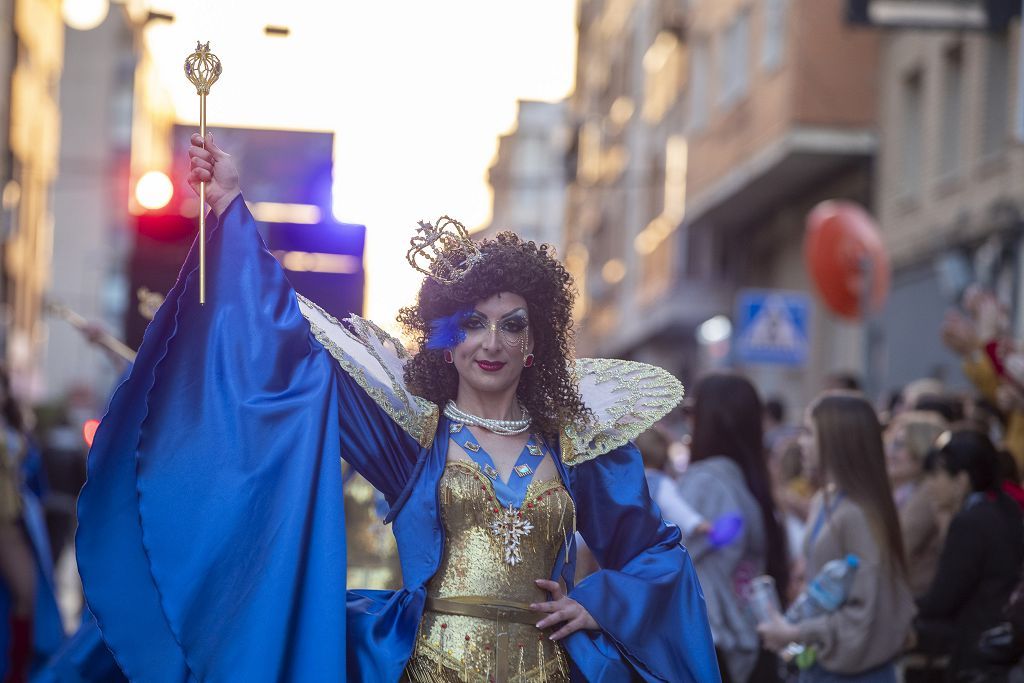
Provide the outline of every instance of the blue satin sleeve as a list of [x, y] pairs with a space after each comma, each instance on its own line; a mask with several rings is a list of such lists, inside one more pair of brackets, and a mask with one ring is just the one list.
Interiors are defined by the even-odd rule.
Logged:
[[677, 528], [666, 524], [649, 494], [639, 451], [630, 444], [572, 468], [572, 485], [577, 508], [578, 528], [602, 569], [582, 580], [569, 594], [583, 605], [599, 624], [601, 632], [579, 631], [568, 638], [566, 644], [574, 663], [588, 681], [613, 681], [632, 680], [706, 683], [720, 678], [703, 595], [694, 569]]
[[376, 489], [383, 494], [388, 505], [394, 506], [409, 482], [421, 449], [415, 439], [398, 426], [343, 369], [334, 364], [333, 371], [337, 379], [338, 397], [342, 408], [339, 414], [339, 432], [341, 440], [341, 456]]
[[[313, 338], [283, 271], [264, 246], [244, 202], [239, 197], [210, 229], [207, 245], [207, 304], [198, 304], [198, 250], [194, 244], [176, 283], [147, 330], [132, 372], [115, 393], [91, 449], [87, 482], [79, 501], [78, 561], [87, 600], [103, 637], [125, 675], [132, 681], [284, 681], [345, 680], [346, 563], [340, 456], [382, 447], [388, 436], [366, 435], [382, 425], [378, 416], [362, 407], [327, 351]], [[362, 429], [363, 439], [349, 434]]]

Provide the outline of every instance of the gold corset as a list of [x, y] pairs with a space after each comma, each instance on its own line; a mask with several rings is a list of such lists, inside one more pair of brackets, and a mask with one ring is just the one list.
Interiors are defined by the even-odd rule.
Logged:
[[[488, 478], [470, 461], [449, 461], [440, 482], [441, 515], [447, 537], [440, 568], [427, 586], [428, 604], [421, 623], [415, 649], [406, 671], [408, 679], [417, 683], [568, 681], [568, 663], [562, 647], [546, 638], [553, 630], [539, 631], [534, 624], [545, 615], [529, 611], [529, 603], [547, 600], [546, 594], [534, 585], [537, 578], [550, 578], [557, 556], [574, 532], [574, 505], [559, 479], [530, 483], [522, 509], [510, 512], [496, 501]], [[491, 525], [511, 522], [520, 531], [532, 524], [526, 534], [520, 537], [516, 564], [508, 563], [509, 542], [497, 534]]]

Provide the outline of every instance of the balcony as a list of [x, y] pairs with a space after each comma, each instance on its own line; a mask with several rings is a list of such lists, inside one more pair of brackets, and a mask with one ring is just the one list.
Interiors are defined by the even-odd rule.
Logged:
[[[694, 54], [693, 67], [707, 70], [703, 76], [691, 73], [691, 118], [687, 224], [734, 225], [749, 222], [778, 202], [873, 155], [877, 146], [874, 130], [877, 113], [878, 36], [875, 31], [845, 24], [842, 0], [790, 0], [786, 14], [772, 17], [762, 4], [751, 10], [745, 3], [728, 1], [732, 11], [706, 0], [695, 5], [690, 35], [695, 51], [706, 50], [704, 55]], [[731, 41], [749, 43], [749, 52], [737, 63], [722, 63]], [[715, 43], [723, 49], [710, 50]]]

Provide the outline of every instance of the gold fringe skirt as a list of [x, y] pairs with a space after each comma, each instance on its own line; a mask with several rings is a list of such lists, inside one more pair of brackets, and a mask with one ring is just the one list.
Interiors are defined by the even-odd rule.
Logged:
[[551, 629], [544, 633], [534, 625], [542, 616], [521, 606], [508, 603], [498, 605], [480, 604], [479, 599], [465, 603], [457, 599], [428, 599], [427, 610], [424, 614], [414, 652], [406, 668], [404, 681], [416, 683], [569, 683], [568, 659], [561, 645], [548, 639]]

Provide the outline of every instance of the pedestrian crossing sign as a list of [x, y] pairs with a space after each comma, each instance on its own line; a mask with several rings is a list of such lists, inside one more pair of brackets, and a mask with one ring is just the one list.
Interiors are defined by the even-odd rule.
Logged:
[[764, 364], [794, 366], [803, 366], [806, 362], [809, 350], [809, 327], [811, 303], [810, 297], [807, 293], [779, 290], [748, 289], [740, 292], [737, 298], [737, 331], [734, 353], [735, 360], [741, 364]]

